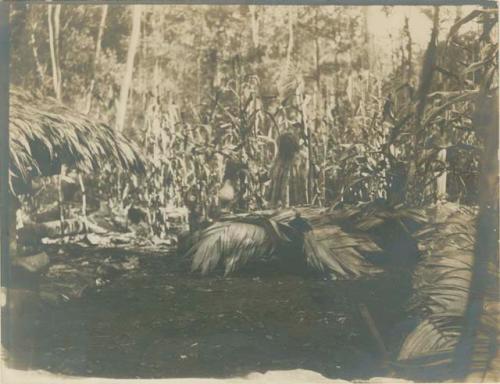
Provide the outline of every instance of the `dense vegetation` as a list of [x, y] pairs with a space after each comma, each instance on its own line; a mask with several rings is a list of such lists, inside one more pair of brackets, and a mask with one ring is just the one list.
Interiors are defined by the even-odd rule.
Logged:
[[[477, 205], [478, 156], [481, 148], [475, 129], [474, 104], [481, 89], [496, 93], [496, 42], [492, 40], [497, 10], [450, 7], [422, 7], [411, 11], [428, 20], [428, 36], [416, 44], [409, 17], [397, 17], [405, 9], [346, 7], [182, 6], [156, 7], [53, 5], [49, 6], [17, 5], [12, 7], [12, 38], [11, 77], [14, 84], [52, 96], [115, 127], [139, 144], [147, 161], [147, 177], [129, 179], [110, 169], [88, 181], [88, 194], [115, 201], [117, 206], [135, 205], [146, 208], [152, 233], [164, 233], [164, 207], [196, 202], [201, 216], [206, 217], [214, 211], [225, 174], [232, 165], [238, 189], [236, 208], [241, 210], [266, 208], [272, 200], [272, 164], [277, 152], [279, 134], [290, 132], [299, 139], [298, 180], [306, 188], [300, 200], [280, 201], [285, 205], [292, 203], [332, 206], [344, 202], [369, 201], [378, 198], [418, 205], [443, 199]], [[373, 13], [381, 20], [400, 21], [388, 41], [378, 42], [374, 36]], [[391, 43], [391, 48], [383, 50], [379, 46]]]

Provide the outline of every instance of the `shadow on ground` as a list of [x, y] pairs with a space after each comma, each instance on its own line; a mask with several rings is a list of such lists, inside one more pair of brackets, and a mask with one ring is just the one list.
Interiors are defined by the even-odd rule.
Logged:
[[36, 328], [31, 352], [25, 351], [16, 357], [32, 369], [41, 369], [68, 375], [123, 378], [202, 377], [234, 377], [257, 371], [300, 369], [313, 370], [331, 378], [360, 379], [386, 375], [380, 351], [359, 312], [358, 306], [361, 302], [367, 306], [391, 353], [395, 353], [408, 321], [404, 309], [408, 293], [409, 277], [396, 271], [372, 280], [344, 281], [324, 281], [295, 276], [237, 277], [229, 279], [192, 277], [180, 273], [174, 252], [150, 252], [115, 249], [101, 250], [72, 246], [58, 252], [54, 247], [47, 250], [51, 259], [51, 266], [41, 282], [42, 303], [29, 320]]

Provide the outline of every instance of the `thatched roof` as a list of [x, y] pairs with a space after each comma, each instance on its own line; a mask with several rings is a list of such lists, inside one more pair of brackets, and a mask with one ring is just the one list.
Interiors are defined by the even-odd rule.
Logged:
[[113, 167], [132, 172], [141, 172], [145, 169], [136, 146], [122, 135], [103, 123], [97, 122], [83, 114], [64, 106], [56, 100], [51, 98], [45, 98], [25, 92], [19, 89], [11, 88], [10, 93], [10, 123], [9, 127], [10, 145], [10, 173], [13, 184], [25, 184], [32, 178], [38, 176], [48, 176], [60, 173], [62, 165], [88, 173], [98, 170], [101, 165], [111, 163]]

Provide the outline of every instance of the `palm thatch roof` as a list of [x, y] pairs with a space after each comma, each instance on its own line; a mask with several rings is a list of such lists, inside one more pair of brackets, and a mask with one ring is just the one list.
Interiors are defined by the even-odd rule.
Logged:
[[109, 164], [120, 169], [137, 173], [144, 171], [144, 166], [136, 146], [122, 135], [103, 123], [97, 122], [85, 115], [63, 105], [53, 98], [45, 98], [13, 87], [10, 91], [9, 129], [10, 143], [10, 170], [11, 186], [22, 186], [34, 177], [39, 176], [48, 176], [60, 173], [62, 165], [87, 173], [98, 170], [103, 164]]

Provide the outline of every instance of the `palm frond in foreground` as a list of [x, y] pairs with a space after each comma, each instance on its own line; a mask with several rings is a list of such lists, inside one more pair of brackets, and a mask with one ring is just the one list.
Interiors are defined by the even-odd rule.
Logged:
[[[453, 376], [453, 360], [454, 352], [464, 327], [464, 317], [469, 297], [476, 236], [476, 210], [448, 203], [437, 208], [430, 216], [434, 217], [433, 221], [416, 234], [422, 254], [422, 259], [415, 270], [413, 280], [413, 295], [411, 301], [411, 308], [421, 320], [417, 327], [407, 336], [399, 353], [399, 361], [412, 376], [424, 378], [439, 375], [444, 378]], [[498, 313], [485, 307], [482, 328], [487, 338], [496, 339]], [[484, 361], [489, 361], [490, 351], [476, 351], [473, 357], [479, 360], [476, 368], [484, 371]], [[497, 273], [497, 266], [489, 265], [489, 275]], [[489, 292], [488, 297], [495, 297], [496, 292]], [[492, 302], [485, 305], [492, 308], [496, 306]], [[493, 359], [489, 364], [495, 364]]]
[[421, 212], [385, 207], [374, 203], [339, 210], [305, 207], [232, 216], [227, 218], [191, 235], [187, 242], [185, 257], [191, 262], [191, 271], [206, 275], [220, 270], [225, 276], [246, 269], [251, 265], [261, 265], [261, 271], [265, 269], [264, 264], [275, 262], [279, 268], [304, 273], [308, 271], [336, 278], [354, 278], [378, 274], [383, 270], [369, 260], [369, 256], [384, 254], [379, 240], [372, 230], [388, 224], [400, 225], [401, 230], [407, 230], [404, 221], [422, 223], [425, 219]]

